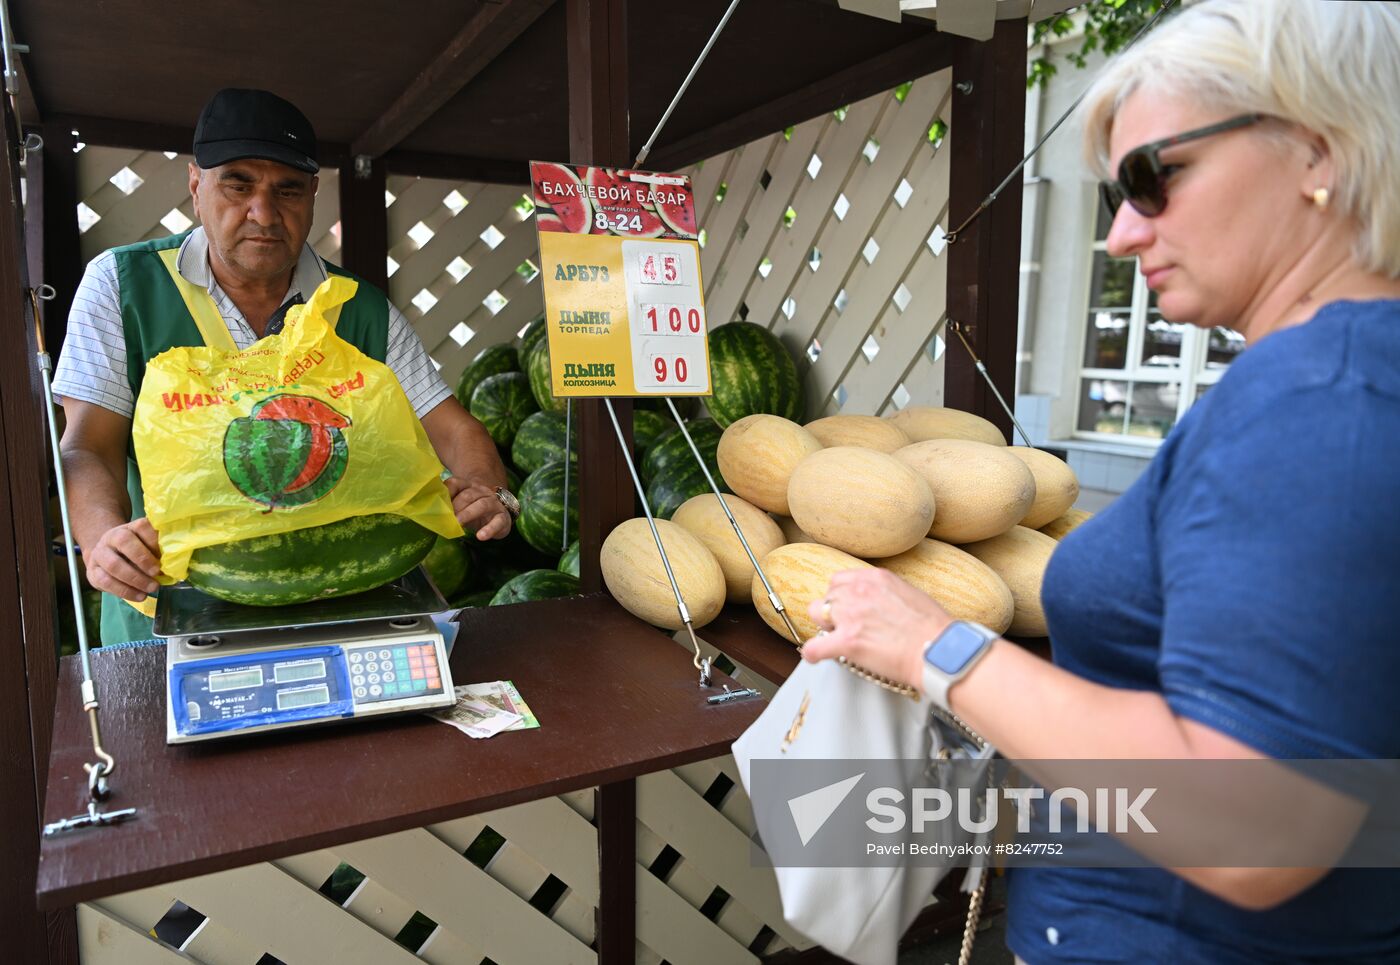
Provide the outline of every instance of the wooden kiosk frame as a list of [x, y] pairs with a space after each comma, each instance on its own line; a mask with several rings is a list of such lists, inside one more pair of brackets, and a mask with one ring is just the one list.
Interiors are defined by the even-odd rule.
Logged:
[[[546, 156], [584, 163], [629, 166], [727, 3], [721, 0], [645, 5], [616, 0], [436, 0], [413, 11], [412, 23], [392, 22], [372, 0], [273, 6], [206, 4], [162, 11], [160, 23], [140, 0], [115, 0], [98, 8], [75, 2], [10, 0], [11, 40], [29, 45], [23, 55], [11, 52], [19, 90], [5, 105], [0, 182], [8, 206], [0, 222], [0, 321], [15, 338], [0, 362], [0, 544], [15, 564], [0, 577], [0, 804], [1, 903], [12, 960], [39, 965], [78, 962], [73, 891], [41, 886], [39, 909], [34, 898], [46, 793], [62, 777], [49, 771], [60, 678], [73, 678], [73, 666], [57, 674], [51, 540], [47, 522], [51, 477], [29, 289], [48, 283], [58, 292], [43, 318], [50, 353], [61, 347], [67, 309], [81, 271], [76, 220], [75, 131], [88, 143], [187, 152], [198, 107], [219, 86], [242, 85], [277, 89], [301, 105], [322, 130], [321, 163], [339, 169], [345, 267], [383, 285], [387, 250], [383, 179], [388, 172], [526, 184], [526, 160]], [[960, 224], [1020, 159], [1024, 133], [1026, 20], [1002, 20], [987, 43], [940, 34], [926, 18], [888, 22], [843, 11], [834, 0], [768, 0], [741, 5], [646, 163], [653, 169], [672, 170], [932, 71], [953, 68], [950, 224]], [[1013, 397], [1022, 193], [1012, 187], [949, 250], [947, 306], [1005, 396]], [[711, 731], [611, 766], [596, 761], [578, 772], [595, 786], [599, 853], [598, 961], [631, 961], [635, 934], [634, 833], [638, 760], [662, 766], [719, 754], [757, 710], [730, 712]], [[601, 402], [579, 405], [583, 589], [601, 591], [597, 549], [612, 527], [635, 514], [632, 486]], [[946, 362], [945, 404], [981, 414], [1009, 433], [1011, 426], [964, 352], [951, 351]], [[579, 621], [612, 627], [621, 610], [599, 595], [574, 602], [522, 605], [519, 626], [549, 625], [561, 607], [575, 608]], [[779, 648], [744, 658], [780, 679], [792, 659]], [[235, 866], [239, 860], [190, 857], [169, 879]], [[106, 685], [106, 714], [123, 712], [112, 681]], [[529, 795], [521, 784], [494, 797], [497, 803]], [[335, 833], [302, 839], [302, 848], [334, 843]], [[376, 833], [413, 826], [384, 817]], [[631, 404], [615, 406], [629, 437]], [[276, 850], [263, 847], [244, 857], [261, 861]], [[22, 147], [27, 133], [39, 134], [44, 144]]]

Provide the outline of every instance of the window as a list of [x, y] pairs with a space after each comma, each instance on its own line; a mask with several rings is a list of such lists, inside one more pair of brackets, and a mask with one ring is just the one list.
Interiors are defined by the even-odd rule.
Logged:
[[1133, 258], [1113, 258], [1104, 248], [1111, 220], [1100, 204], [1093, 253], [1076, 428], [1078, 436], [1099, 439], [1112, 438], [1154, 444], [1162, 440], [1189, 407], [1213, 385], [1244, 345], [1243, 337], [1226, 329], [1203, 330], [1164, 319]]

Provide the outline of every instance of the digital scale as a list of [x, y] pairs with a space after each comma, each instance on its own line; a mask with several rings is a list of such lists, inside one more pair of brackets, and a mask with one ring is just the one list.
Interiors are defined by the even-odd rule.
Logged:
[[399, 580], [354, 596], [281, 607], [252, 607], [220, 601], [185, 583], [160, 589], [153, 632], [167, 641], [167, 744], [180, 744], [318, 724], [452, 707], [456, 700], [445, 641], [430, 615], [447, 609], [446, 603], [419, 566]]

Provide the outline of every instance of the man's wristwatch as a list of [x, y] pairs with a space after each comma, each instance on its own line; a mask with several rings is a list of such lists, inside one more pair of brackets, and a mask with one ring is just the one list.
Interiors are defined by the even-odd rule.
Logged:
[[498, 499], [506, 509], [513, 520], [519, 517], [521, 510], [521, 504], [516, 496], [504, 487], [496, 487], [495, 494]]
[[999, 634], [982, 625], [969, 621], [954, 621], [942, 633], [927, 644], [924, 652], [923, 675], [923, 690], [933, 703], [944, 710], [949, 710], [948, 692], [952, 685], [962, 679], [991, 647], [992, 642], [999, 638]]

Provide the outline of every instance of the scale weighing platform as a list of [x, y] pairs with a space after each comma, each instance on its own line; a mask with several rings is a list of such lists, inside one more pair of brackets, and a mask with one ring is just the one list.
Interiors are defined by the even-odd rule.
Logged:
[[310, 725], [452, 707], [456, 701], [444, 638], [430, 617], [448, 606], [420, 567], [384, 587], [351, 596], [284, 607], [250, 607], [219, 600], [183, 583], [160, 590], [153, 632], [167, 641], [167, 744], [180, 744]]

